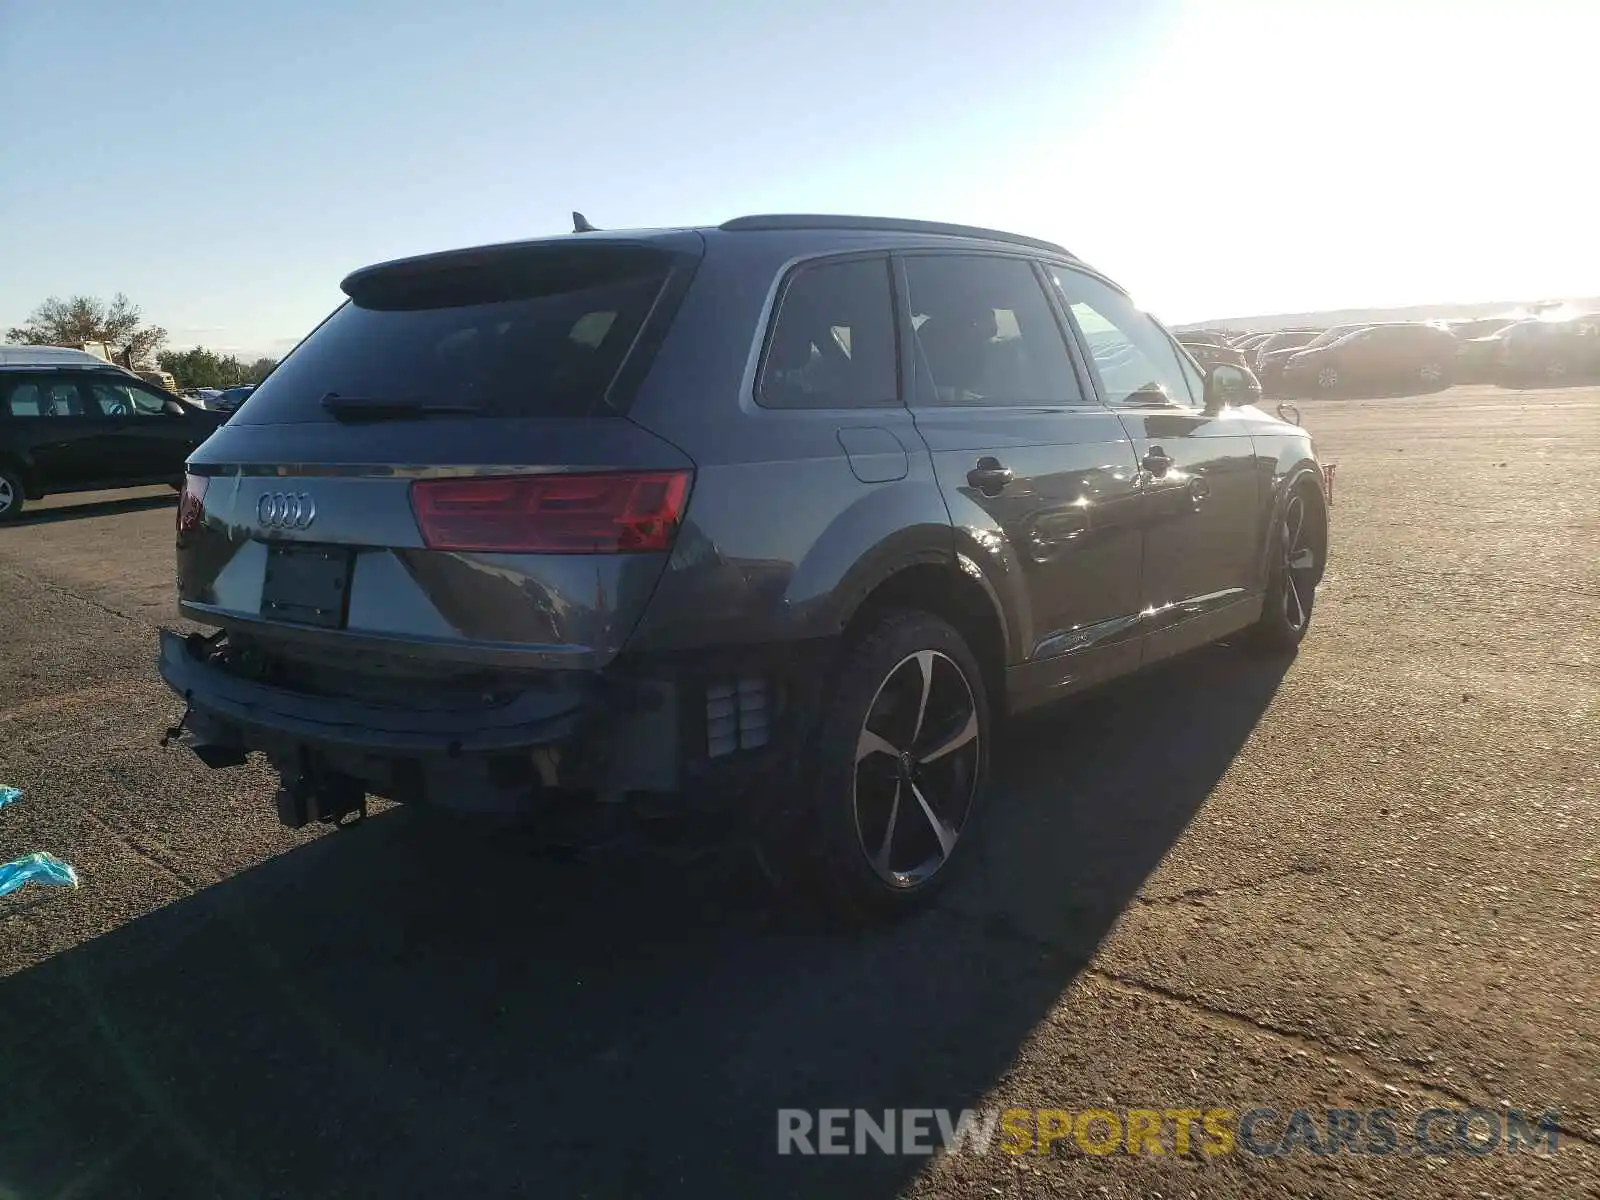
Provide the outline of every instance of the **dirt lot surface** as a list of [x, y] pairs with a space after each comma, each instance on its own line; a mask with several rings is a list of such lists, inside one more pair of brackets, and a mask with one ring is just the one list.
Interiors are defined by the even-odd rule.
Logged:
[[[1032, 720], [1018, 731], [981, 859], [935, 911], [891, 929], [835, 938], [785, 926], [737, 864], [558, 866], [513, 839], [422, 812], [388, 808], [356, 830], [318, 836], [279, 829], [262, 767], [211, 772], [156, 739], [179, 710], [154, 679], [154, 629], [170, 615], [172, 494], [156, 491], [51, 502], [0, 534], [0, 780], [25, 791], [0, 817], [0, 858], [46, 848], [79, 867], [81, 890], [28, 889], [0, 902], [0, 1196], [896, 1196], [1600, 1196], [1600, 486], [1600, 392], [1460, 389], [1435, 396], [1303, 405], [1325, 459], [1338, 463], [1332, 561], [1309, 640], [1293, 664], [1272, 667], [1217, 648]], [[985, 1108], [1394, 1108], [1402, 1133], [1429, 1106], [1560, 1112], [1556, 1153], [1393, 1155], [1174, 1152], [1087, 1156], [1067, 1137], [1051, 1155], [778, 1157], [778, 1108]]]

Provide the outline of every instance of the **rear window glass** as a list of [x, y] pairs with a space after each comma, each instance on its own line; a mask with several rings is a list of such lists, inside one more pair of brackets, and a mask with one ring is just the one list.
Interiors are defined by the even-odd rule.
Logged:
[[332, 420], [321, 403], [324, 396], [473, 406], [490, 416], [579, 417], [595, 414], [671, 271], [672, 258], [652, 249], [591, 247], [580, 252], [542, 250], [449, 260], [353, 279], [352, 297], [273, 371], [241, 407], [234, 423], [279, 423]]

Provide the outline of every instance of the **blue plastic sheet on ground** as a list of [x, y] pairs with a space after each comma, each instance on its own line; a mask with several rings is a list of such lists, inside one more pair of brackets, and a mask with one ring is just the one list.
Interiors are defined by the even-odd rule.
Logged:
[[72, 866], [46, 852], [36, 852], [0, 866], [0, 897], [6, 896], [31, 882], [49, 885], [79, 887], [79, 877]]
[[[7, 896], [31, 882], [45, 885], [79, 887], [79, 878], [75, 869], [69, 864], [46, 852], [37, 852], [0, 865], [0, 897]], [[0, 809], [16, 801], [22, 796], [20, 789], [0, 784]]]

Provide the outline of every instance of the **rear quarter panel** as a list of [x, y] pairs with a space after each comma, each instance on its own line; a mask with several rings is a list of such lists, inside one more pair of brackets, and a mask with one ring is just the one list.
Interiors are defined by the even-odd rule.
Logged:
[[[634, 420], [680, 448], [695, 463], [696, 477], [685, 526], [628, 649], [655, 653], [836, 635], [870, 589], [896, 571], [921, 562], [956, 563], [949, 513], [936, 485], [928, 452], [904, 407], [799, 410], [762, 408], [752, 399], [763, 334], [781, 275], [810, 245], [728, 233], [712, 240], [690, 291], [629, 414]], [[840, 250], [838, 236], [816, 241], [815, 250]], [[858, 460], [853, 470], [840, 431]], [[863, 462], [856, 445], [872, 450]]]

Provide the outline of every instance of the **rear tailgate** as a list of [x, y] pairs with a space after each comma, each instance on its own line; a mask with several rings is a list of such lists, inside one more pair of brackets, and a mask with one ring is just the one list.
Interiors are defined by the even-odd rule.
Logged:
[[313, 333], [190, 460], [191, 478], [179, 513], [178, 568], [181, 607], [191, 618], [230, 627], [292, 654], [363, 667], [397, 657], [449, 666], [602, 667], [616, 655], [637, 622], [664, 567], [692, 480], [692, 464], [681, 451], [627, 419], [619, 382], [636, 376], [671, 316], [669, 301], [693, 263], [681, 248], [573, 241], [443, 255], [370, 270], [345, 281], [353, 299]]

